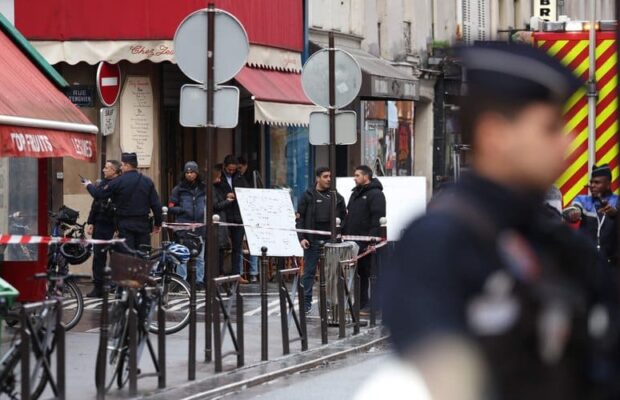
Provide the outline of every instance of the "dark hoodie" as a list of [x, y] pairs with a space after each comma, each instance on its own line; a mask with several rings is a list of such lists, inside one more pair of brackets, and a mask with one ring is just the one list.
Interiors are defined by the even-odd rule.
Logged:
[[386, 201], [383, 192], [383, 186], [377, 178], [373, 178], [370, 183], [364, 186], [356, 186], [353, 190], [347, 206], [347, 215], [343, 227], [343, 233], [346, 235], [362, 235], [381, 236], [380, 219], [386, 216]]
[[[315, 187], [310, 187], [304, 192], [299, 201], [297, 211], [298, 217], [295, 225], [299, 229], [303, 229], [322, 230], [329, 231], [331, 227], [329, 216], [331, 200], [329, 190], [324, 192], [318, 192]], [[344, 220], [346, 213], [346, 208], [344, 198], [337, 192], [336, 217]], [[322, 236], [298, 233], [299, 240], [305, 239], [310, 240], [319, 240]]]

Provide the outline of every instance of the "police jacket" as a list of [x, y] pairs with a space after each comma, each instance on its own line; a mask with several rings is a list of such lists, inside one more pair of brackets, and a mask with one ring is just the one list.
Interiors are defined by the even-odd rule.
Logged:
[[587, 326], [589, 312], [595, 303], [607, 304], [609, 310], [617, 306], [617, 294], [608, 269], [598, 268], [593, 247], [576, 232], [542, 210], [542, 198], [518, 193], [480, 177], [466, 176], [438, 201], [430, 205], [428, 213], [410, 225], [399, 242], [387, 267], [382, 271], [381, 292], [384, 322], [390, 330], [392, 339], [401, 354], [407, 354], [437, 335], [457, 336], [473, 343], [488, 367], [493, 386], [490, 398], [500, 400], [587, 399], [591, 385], [588, 363], [593, 357], [588, 341]]
[[96, 187], [92, 184], [87, 186], [89, 193], [96, 199], [103, 199], [111, 197], [112, 201], [116, 207], [116, 214], [119, 221], [126, 219], [143, 219], [148, 220], [149, 210], [153, 212], [154, 222], [155, 226], [161, 226], [162, 222], [162, 216], [161, 203], [153, 182], [149, 177], [142, 174], [135, 170], [131, 170], [122, 174], [121, 176], [100, 187]]
[[[296, 226], [299, 229], [325, 230], [329, 231], [331, 227], [330, 217], [331, 201], [331, 194], [329, 190], [322, 192], [317, 191], [316, 186], [307, 189], [302, 195], [298, 202]], [[346, 215], [346, 208], [344, 198], [337, 192], [336, 217], [343, 221]], [[320, 238], [321, 236], [299, 233], [299, 240], [307, 239], [308, 240]]]
[[[115, 207], [112, 202], [110, 197], [103, 199], [97, 199], [93, 200], [87, 220], [87, 224], [91, 225], [98, 224], [114, 225], [115, 211]], [[114, 178], [110, 179], [104, 179], [97, 183], [96, 187], [102, 187], [106, 185], [114, 179]]]
[[386, 201], [383, 192], [383, 187], [381, 183], [377, 178], [373, 178], [370, 183], [364, 186], [356, 186], [352, 192], [347, 207], [347, 213], [343, 227], [343, 234], [352, 235], [362, 235], [381, 236], [380, 219], [386, 216]]
[[[574, 200], [573, 204], [582, 210], [582, 217], [580, 225], [580, 230], [598, 247], [600, 256], [604, 259], [615, 263], [617, 257], [617, 220], [618, 216], [610, 217], [600, 213], [597, 211], [603, 206], [601, 199], [586, 195], [580, 195]], [[602, 199], [617, 208], [619, 199], [617, 195], [612, 194]]]
[[[229, 184], [225, 175], [226, 174], [222, 174], [220, 183], [215, 186], [220, 193], [220, 194], [225, 200], [227, 193], [234, 193], [236, 188], [240, 187], [247, 188], [249, 185], [243, 176], [239, 173], [235, 173], [232, 178], [232, 188]], [[232, 223], [242, 223], [242, 219], [237, 200], [225, 204], [224, 210], [226, 213], [226, 221]]]

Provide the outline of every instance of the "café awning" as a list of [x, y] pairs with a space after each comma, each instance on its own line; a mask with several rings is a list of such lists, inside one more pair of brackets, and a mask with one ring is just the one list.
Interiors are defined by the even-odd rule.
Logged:
[[274, 125], [308, 126], [310, 113], [314, 111], [323, 111], [323, 108], [315, 105], [306, 97], [301, 84], [301, 74], [291, 73], [245, 67], [236, 75], [235, 80], [252, 94], [254, 98], [255, 122]]
[[0, 157], [69, 157], [92, 162], [96, 161], [96, 134], [98, 130], [60, 90], [56, 85], [61, 85], [63, 81], [50, 79], [55, 75], [52, 67], [43, 60], [38, 58], [36, 52], [28, 43], [4, 18], [0, 19]]

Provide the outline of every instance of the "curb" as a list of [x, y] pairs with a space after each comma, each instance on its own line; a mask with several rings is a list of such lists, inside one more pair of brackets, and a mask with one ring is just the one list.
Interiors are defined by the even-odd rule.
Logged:
[[[389, 337], [380, 326], [371, 331], [366, 332], [367, 336], [374, 333], [379, 337], [368, 342], [314, 359], [297, 364], [278, 369], [255, 376], [219, 386], [211, 389], [200, 391], [196, 393], [191, 393], [190, 389], [201, 390], [200, 386], [206, 385], [212, 378], [208, 378], [187, 384], [180, 388], [166, 390], [145, 395], [141, 399], [157, 400], [162, 399], [168, 399], [172, 397], [181, 400], [204, 400], [236, 391], [266, 383], [284, 376], [314, 368], [325, 363], [325, 362], [342, 358], [354, 353], [362, 352], [374, 346], [385, 342]], [[292, 355], [242, 368], [241, 370], [246, 372], [254, 368], [259, 368], [271, 363], [281, 363], [286, 359], [290, 360], [302, 353]], [[354, 336], [343, 340], [339, 342], [332, 342], [335, 345], [346, 343], [346, 341], [353, 340], [360, 338], [359, 336]], [[233, 374], [240, 370], [233, 370], [228, 374]]]

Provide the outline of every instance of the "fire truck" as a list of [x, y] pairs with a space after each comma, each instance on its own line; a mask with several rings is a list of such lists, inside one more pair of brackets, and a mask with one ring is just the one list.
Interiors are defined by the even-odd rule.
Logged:
[[[616, 21], [599, 21], [595, 23], [594, 35], [590, 36], [591, 22], [572, 21], [550, 22], [546, 21], [539, 25], [539, 30], [532, 34], [533, 44], [559, 60], [584, 81], [588, 83], [587, 87], [577, 92], [570, 98], [565, 107], [564, 116], [567, 132], [573, 135], [567, 161], [567, 168], [556, 183], [563, 195], [563, 206], [570, 204], [578, 194], [586, 194], [589, 176], [589, 153], [593, 156], [592, 164], [609, 164], [612, 169], [614, 191], [618, 189], [619, 176], [618, 155], [618, 117], [617, 76]], [[590, 75], [590, 41], [595, 42], [594, 53], [595, 66], [594, 75]], [[588, 135], [593, 130], [595, 135]]]

